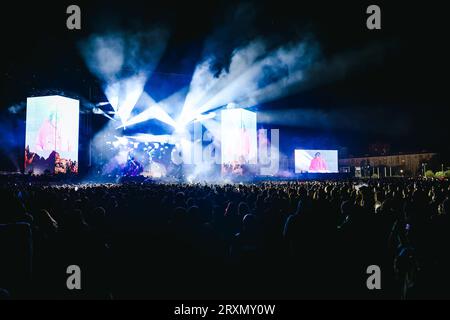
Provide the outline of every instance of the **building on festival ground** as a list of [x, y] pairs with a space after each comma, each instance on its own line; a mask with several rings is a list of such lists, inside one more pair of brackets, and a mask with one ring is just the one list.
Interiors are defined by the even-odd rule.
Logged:
[[394, 155], [371, 156], [361, 157], [343, 158], [339, 160], [340, 172], [353, 173], [356, 177], [367, 177], [375, 175], [379, 177], [402, 176], [414, 176], [423, 175], [426, 170], [428, 170], [427, 165], [431, 159], [438, 155], [436, 153], [427, 152], [429, 153], [402, 154]]

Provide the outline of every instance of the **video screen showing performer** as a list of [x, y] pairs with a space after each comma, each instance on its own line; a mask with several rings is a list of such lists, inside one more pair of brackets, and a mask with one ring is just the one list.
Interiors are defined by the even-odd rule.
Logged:
[[47, 96], [45, 97], [35, 97], [27, 99], [26, 135], [25, 156], [24, 168], [26, 172], [38, 174], [47, 173], [78, 173], [78, 139], [79, 117], [79, 102], [76, 100], [58, 96]]
[[338, 154], [337, 150], [295, 150], [295, 173], [338, 173]]

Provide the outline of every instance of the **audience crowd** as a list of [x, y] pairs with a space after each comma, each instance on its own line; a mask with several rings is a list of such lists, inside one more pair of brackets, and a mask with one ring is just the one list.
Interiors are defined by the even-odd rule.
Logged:
[[[429, 298], [450, 298], [450, 254], [449, 181], [410, 179], [371, 180], [262, 182], [257, 184], [165, 184], [152, 182], [111, 184], [67, 184], [17, 176], [3, 176], [0, 180], [0, 299], [44, 298], [95, 299], [152, 298], [156, 299], [217, 298], [289, 299], [310, 298], [412, 299]], [[66, 283], [69, 276], [66, 269], [72, 265], [80, 266], [81, 274], [81, 290], [69, 290]], [[371, 265], [379, 266], [381, 273], [381, 290], [367, 289], [368, 269]]]

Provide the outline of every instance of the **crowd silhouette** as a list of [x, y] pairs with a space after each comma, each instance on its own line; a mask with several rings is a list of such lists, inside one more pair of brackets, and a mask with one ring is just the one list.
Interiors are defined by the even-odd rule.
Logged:
[[[263, 182], [256, 184], [183, 184], [135, 183], [110, 184], [106, 183], [74, 184], [53, 183], [22, 176], [8, 176], [1, 179], [0, 202], [2, 209], [0, 215], [0, 298], [79, 299], [121, 299], [134, 298], [171, 299], [220, 298], [285, 299], [321, 298], [395, 299], [450, 298], [450, 258], [449, 181], [410, 179], [394, 179], [384, 180]], [[82, 278], [82, 290], [67, 290], [67, 268], [70, 264], [80, 266]], [[369, 276], [366, 271], [370, 265], [380, 266], [382, 290], [368, 290], [366, 281]]]

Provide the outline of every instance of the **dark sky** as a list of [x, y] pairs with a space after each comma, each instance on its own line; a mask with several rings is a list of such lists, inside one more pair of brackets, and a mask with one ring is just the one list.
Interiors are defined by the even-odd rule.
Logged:
[[[24, 114], [10, 115], [6, 110], [11, 106], [25, 101], [26, 96], [42, 94], [51, 89], [89, 98], [89, 87], [101, 92], [95, 78], [87, 69], [77, 48], [78, 42], [92, 34], [121, 30], [137, 30], [156, 25], [167, 27], [170, 31], [169, 44], [156, 70], [155, 79], [161, 79], [161, 83], [173, 82], [188, 83], [196, 63], [204, 54], [213, 53], [219, 57], [218, 63], [226, 63], [232, 49], [256, 37], [270, 37], [282, 42], [301, 37], [305, 34], [313, 34], [326, 59], [342, 53], [356, 51], [363, 47], [384, 48], [376, 60], [358, 65], [357, 69], [337, 79], [323, 82], [289, 97], [260, 106], [261, 110], [311, 110], [348, 117], [350, 123], [359, 122], [353, 126], [338, 126], [332, 129], [319, 128], [312, 130], [301, 128], [285, 130], [291, 135], [300, 134], [332, 137], [331, 144], [348, 147], [356, 153], [363, 153], [370, 142], [389, 142], [395, 151], [412, 151], [429, 150], [447, 153], [449, 132], [448, 125], [449, 58], [447, 14], [441, 1], [429, 1], [418, 4], [412, 1], [215, 1], [95, 1], [14, 1], [3, 7], [0, 21], [2, 41], [0, 115], [5, 128]], [[68, 31], [66, 27], [66, 6], [74, 3], [80, 5], [82, 12], [82, 31]], [[367, 5], [375, 3], [381, 6], [382, 12], [382, 30], [368, 31], [365, 26]], [[174, 78], [162, 79], [166, 73], [179, 74]]]

